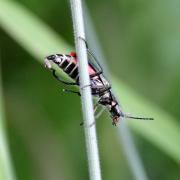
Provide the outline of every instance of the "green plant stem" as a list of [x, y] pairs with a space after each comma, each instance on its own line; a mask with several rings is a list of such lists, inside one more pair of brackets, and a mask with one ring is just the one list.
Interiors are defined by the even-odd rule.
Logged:
[[99, 157], [97, 140], [96, 131], [96, 127], [95, 125], [91, 126], [94, 122], [95, 121], [93, 109], [93, 104], [92, 100], [91, 89], [89, 85], [90, 84], [90, 80], [88, 71], [88, 67], [87, 52], [85, 43], [81, 38], [85, 39], [85, 35], [83, 17], [82, 9], [81, 0], [70, 0], [71, 6], [72, 15], [74, 31], [76, 50], [77, 55], [78, 57], [80, 82], [81, 96], [82, 107], [84, 120], [84, 125], [86, 144], [87, 155], [88, 157], [89, 171], [90, 179], [93, 180], [101, 180], [101, 174]]

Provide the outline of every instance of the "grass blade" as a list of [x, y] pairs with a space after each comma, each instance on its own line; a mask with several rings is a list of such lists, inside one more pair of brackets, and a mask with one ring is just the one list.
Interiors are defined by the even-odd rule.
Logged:
[[0, 76], [0, 179], [5, 180], [15, 180], [15, 177], [12, 166], [9, 153], [7, 140], [5, 130], [5, 119], [4, 112], [3, 99], [2, 88], [1, 77], [1, 73]]

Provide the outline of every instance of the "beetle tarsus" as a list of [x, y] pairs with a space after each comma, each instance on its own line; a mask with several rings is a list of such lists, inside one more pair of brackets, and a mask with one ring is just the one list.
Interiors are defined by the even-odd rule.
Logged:
[[77, 84], [73, 82], [69, 82], [63, 81], [60, 77], [56, 75], [56, 70], [55, 69], [51, 69], [52, 71], [53, 76], [60, 82], [67, 85], [77, 85]]
[[63, 89], [63, 92], [71, 93], [78, 94], [76, 95], [81, 96], [80, 92], [67, 89]]

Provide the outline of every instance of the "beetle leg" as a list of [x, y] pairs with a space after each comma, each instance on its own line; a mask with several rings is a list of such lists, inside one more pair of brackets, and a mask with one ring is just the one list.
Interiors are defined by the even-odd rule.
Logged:
[[78, 94], [76, 95], [81, 96], [80, 92], [67, 89], [63, 89], [63, 92], [71, 93]]
[[72, 82], [68, 82], [64, 81], [58, 76], [56, 74], [56, 70], [54, 69], [52, 69], [52, 73], [55, 78], [60, 82], [67, 85], [77, 85], [77, 83]]
[[91, 84], [87, 84], [89, 85], [86, 85], [82, 87], [81, 86], [81, 90], [83, 90], [87, 87], [91, 87]]
[[[95, 116], [95, 121], [90, 124], [89, 127], [91, 127], [95, 124], [97, 119], [101, 116], [105, 109], [102, 107], [102, 108]], [[94, 112], [95, 114], [97, 110], [99, 105], [101, 105], [97, 102], [94, 107]], [[85, 123], [81, 122], [80, 125], [81, 126]]]
[[100, 111], [95, 115], [95, 121], [92, 123], [91, 123], [89, 127], [91, 127], [95, 124], [98, 119], [102, 114], [102, 113], [106, 110], [102, 107]]
[[85, 44], [87, 49], [88, 49], [88, 43], [87, 42], [83, 37], [79, 36], [78, 38], [84, 41]]
[[104, 72], [100, 70], [101, 71], [99, 71], [95, 73], [90, 75], [90, 77], [91, 79], [96, 76], [98, 76]]
[[[82, 40], [83, 40], [86, 46], [87, 51], [90, 56], [93, 57], [93, 58], [96, 62], [100, 69], [99, 73], [98, 71], [97, 73], [98, 75], [104, 72], [103, 71], [103, 70], [100, 64], [95, 56], [91, 50], [89, 49], [87, 41], [82, 37], [77, 37]], [[95, 74], [96, 74], [96, 73], [95, 73]]]
[[105, 108], [103, 106], [100, 111], [95, 115], [95, 119], [98, 119], [102, 114], [105, 110]]
[[94, 107], [94, 114], [95, 114], [98, 108], [99, 104], [98, 102], [97, 102]]
[[[97, 110], [99, 105], [99, 103], [97, 102], [94, 107], [94, 114]], [[91, 123], [92, 124], [88, 127], [90, 127], [94, 124], [96, 123], [95, 122]], [[84, 125], [83, 121], [82, 123], [81, 121], [80, 126]]]

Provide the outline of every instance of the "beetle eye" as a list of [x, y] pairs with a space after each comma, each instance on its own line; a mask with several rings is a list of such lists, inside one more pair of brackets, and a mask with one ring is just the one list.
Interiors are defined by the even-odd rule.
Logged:
[[50, 55], [46, 58], [49, 60], [53, 60], [57, 57], [54, 55]]

